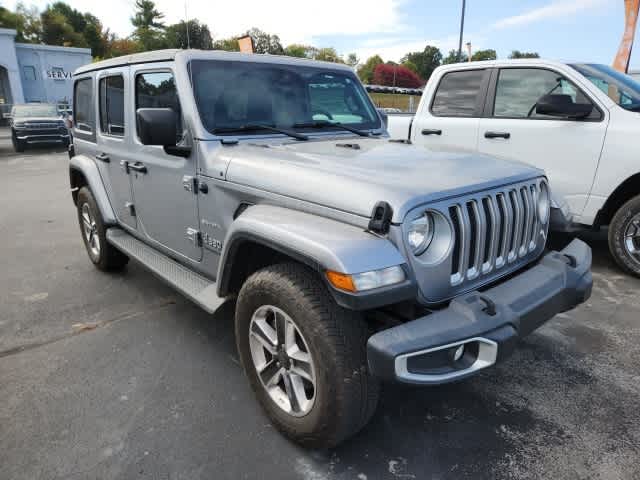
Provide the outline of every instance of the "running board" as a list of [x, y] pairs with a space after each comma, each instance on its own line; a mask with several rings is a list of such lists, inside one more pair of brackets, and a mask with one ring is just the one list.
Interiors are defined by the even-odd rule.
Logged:
[[137, 239], [120, 228], [109, 228], [106, 233], [107, 241], [131, 258], [136, 260], [153, 273], [165, 281], [181, 293], [193, 301], [209, 313], [214, 313], [226, 300], [218, 296], [216, 290], [216, 283], [198, 274], [155, 249]]

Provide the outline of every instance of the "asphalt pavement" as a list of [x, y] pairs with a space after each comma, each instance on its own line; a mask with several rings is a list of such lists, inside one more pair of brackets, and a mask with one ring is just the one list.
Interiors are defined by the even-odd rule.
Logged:
[[436, 388], [384, 387], [376, 415], [361, 433], [333, 451], [306, 451], [285, 440], [270, 424], [255, 401], [238, 362], [233, 333], [233, 304], [228, 304], [212, 318], [133, 262], [121, 274], [106, 274], [94, 269], [84, 250], [68, 185], [67, 152], [43, 147], [15, 155], [4, 129], [0, 136], [0, 479], [311, 479], [640, 479], [640, 281], [620, 272], [609, 257], [603, 234], [587, 237], [594, 250], [594, 294], [587, 304], [555, 318], [522, 342], [514, 356], [501, 365], [462, 383]]

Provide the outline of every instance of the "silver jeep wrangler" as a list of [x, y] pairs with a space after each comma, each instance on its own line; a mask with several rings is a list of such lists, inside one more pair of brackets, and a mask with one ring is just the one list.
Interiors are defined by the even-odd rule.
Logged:
[[74, 141], [70, 149], [70, 182], [82, 235], [91, 261], [101, 270], [119, 270], [132, 257], [207, 311], [214, 312], [226, 299], [236, 299], [235, 329], [238, 352], [248, 378], [266, 414], [283, 433], [305, 446], [332, 447], [361, 429], [375, 411], [381, 381], [431, 385], [464, 379], [507, 357], [518, 341], [555, 315], [586, 301], [591, 292], [591, 250], [577, 239], [560, 252], [545, 251], [551, 204], [548, 182], [541, 171], [525, 165], [474, 154], [432, 151], [388, 139], [384, 121], [349, 66], [274, 56], [190, 50], [147, 52], [99, 62], [78, 69], [74, 75]]

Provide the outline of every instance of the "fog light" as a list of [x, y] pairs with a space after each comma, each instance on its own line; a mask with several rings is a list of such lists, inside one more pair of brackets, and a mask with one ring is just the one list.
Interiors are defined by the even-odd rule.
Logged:
[[458, 346], [453, 353], [453, 361], [456, 362], [463, 356], [465, 348], [464, 344]]

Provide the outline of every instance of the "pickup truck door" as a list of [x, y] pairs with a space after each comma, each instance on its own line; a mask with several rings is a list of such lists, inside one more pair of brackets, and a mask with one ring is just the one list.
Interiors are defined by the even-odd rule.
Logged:
[[477, 147], [479, 124], [490, 74], [490, 69], [466, 69], [460, 71], [446, 72], [439, 78], [432, 79], [423, 95], [423, 99], [411, 127], [411, 139], [414, 144], [420, 145], [439, 150], [461, 150], [475, 152]]
[[[196, 157], [193, 153], [187, 158], [167, 154], [162, 146], [143, 145], [140, 141], [136, 127], [133, 135], [131, 148], [132, 160], [127, 166], [132, 179], [134, 203], [138, 224], [138, 231], [153, 244], [164, 249], [170, 255], [200, 262], [202, 256], [201, 237], [199, 231], [198, 206], [195, 186], [196, 170]], [[132, 125], [136, 125], [135, 117], [137, 108], [173, 108], [178, 114], [178, 131], [182, 132], [183, 121], [173, 72], [161, 63], [157, 67], [147, 64], [131, 67], [131, 89], [134, 93], [129, 111]]]
[[[579, 221], [591, 190], [605, 137], [608, 121], [608, 111], [591, 98], [564, 74], [550, 68], [511, 67], [494, 70], [491, 80], [485, 108], [485, 118], [481, 119], [478, 146], [480, 152], [524, 162], [545, 170], [554, 196], [564, 198], [575, 221]], [[592, 113], [586, 119], [569, 119], [540, 115], [535, 112], [535, 105], [539, 98], [549, 93], [569, 95], [574, 103], [593, 103]]]

